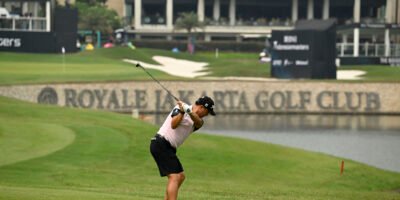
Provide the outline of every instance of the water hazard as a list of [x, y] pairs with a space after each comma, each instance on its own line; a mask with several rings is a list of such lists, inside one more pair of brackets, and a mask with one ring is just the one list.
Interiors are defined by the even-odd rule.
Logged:
[[[400, 172], [400, 116], [368, 115], [320, 115], [280, 114], [270, 114], [266, 115], [219, 115], [216, 117], [206, 117], [206, 122], [201, 131], [209, 134], [229, 136], [254, 140], [303, 149], [311, 151], [324, 153], [353, 160], [383, 169], [393, 171]], [[160, 125], [163, 121], [166, 114], [160, 115], [150, 115], [146, 117], [153, 123]]]

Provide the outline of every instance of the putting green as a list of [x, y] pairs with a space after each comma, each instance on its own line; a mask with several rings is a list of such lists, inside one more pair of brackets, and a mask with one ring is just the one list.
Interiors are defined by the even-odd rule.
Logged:
[[21, 121], [3, 120], [0, 123], [0, 152], [2, 152], [2, 156], [0, 158], [0, 166], [14, 163], [30, 159], [47, 155], [64, 148], [74, 141], [75, 135], [73, 131], [63, 126], [52, 124], [28, 122], [21, 125]]

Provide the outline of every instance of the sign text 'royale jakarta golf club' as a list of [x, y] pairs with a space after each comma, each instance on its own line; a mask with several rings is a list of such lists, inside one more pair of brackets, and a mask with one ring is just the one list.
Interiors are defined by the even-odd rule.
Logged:
[[[316, 104], [320, 110], [344, 110], [367, 111], [377, 111], [381, 108], [381, 103], [379, 94], [374, 92], [355, 92], [347, 91], [343, 92], [335, 91], [323, 91], [316, 93], [312, 91], [259, 91], [254, 95], [248, 95], [246, 91], [230, 90], [221, 91], [216, 90], [209, 94], [204, 91], [199, 95], [210, 95], [214, 97], [216, 109], [220, 111], [250, 111], [252, 106], [257, 110], [262, 111], [273, 111], [277, 110], [302, 111], [307, 110], [311, 104]], [[165, 92], [161, 90], [155, 90], [153, 95], [146, 90], [133, 90], [123, 89], [119, 90], [95, 89], [84, 89], [80, 90], [69, 88], [63, 90], [65, 99], [63, 99], [65, 106], [70, 107], [92, 108], [114, 110], [123, 110], [136, 108], [146, 110], [153, 108], [157, 110], [168, 110], [175, 105], [175, 100]], [[197, 97], [194, 90], [178, 90], [177, 97], [186, 102], [191, 102]], [[155, 105], [149, 105], [149, 98], [155, 98]]]

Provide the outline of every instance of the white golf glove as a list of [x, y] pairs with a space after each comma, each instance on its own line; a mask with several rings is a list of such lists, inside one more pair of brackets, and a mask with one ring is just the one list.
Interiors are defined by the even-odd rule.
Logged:
[[183, 103], [183, 109], [186, 113], [190, 114], [192, 111], [192, 105], [189, 105], [185, 103], [184, 105]]

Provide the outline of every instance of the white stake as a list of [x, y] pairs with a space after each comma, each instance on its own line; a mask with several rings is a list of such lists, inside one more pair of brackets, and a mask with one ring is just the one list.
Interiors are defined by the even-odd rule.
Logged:
[[65, 51], [66, 51], [64, 47], [63, 46], [61, 50], [62, 54], [62, 62], [63, 72], [65, 72]]

